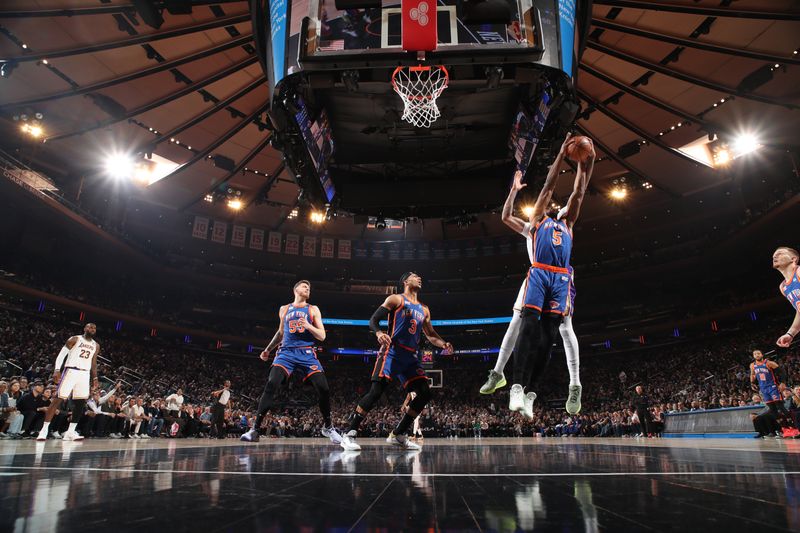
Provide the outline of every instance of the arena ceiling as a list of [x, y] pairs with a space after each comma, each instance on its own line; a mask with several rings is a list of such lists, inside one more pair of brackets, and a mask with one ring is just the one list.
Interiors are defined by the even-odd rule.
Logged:
[[[269, 97], [267, 82], [256, 57], [247, 0], [194, 0], [191, 14], [174, 14], [165, 9], [159, 30], [146, 24], [129, 0], [5, 0], [0, 7], [0, 60], [4, 66], [0, 83], [0, 115], [5, 147], [49, 168], [64, 181], [96, 173], [110, 153], [134, 151], [155, 144], [154, 153], [175, 166], [165, 178], [136, 193], [148, 201], [191, 213], [203, 213], [268, 227], [281, 225], [297, 202], [298, 190], [279, 153], [270, 146], [265, 112]], [[654, 2], [639, 0], [595, 0], [589, 41], [579, 70], [577, 89], [583, 105], [577, 128], [597, 141], [600, 158], [593, 182], [594, 198], [587, 202], [583, 217], [590, 220], [618, 212], [621, 206], [606, 195], [624, 177], [631, 186], [629, 199], [643, 209], [657, 209], [730, 180], [730, 167], [712, 168], [698, 163], [678, 149], [713, 134], [732, 144], [740, 134], [753, 134], [764, 147], [754, 158], [796, 150], [800, 119], [800, 13], [795, 0], [769, 0]], [[203, 202], [205, 195], [222, 182], [241, 192], [244, 209], [233, 215], [225, 205]], [[25, 116], [31, 124], [40, 116], [38, 138], [22, 131]], [[556, 196], [566, 198], [572, 179], [563, 179]], [[339, 221], [342, 230], [353, 227], [352, 221]]]

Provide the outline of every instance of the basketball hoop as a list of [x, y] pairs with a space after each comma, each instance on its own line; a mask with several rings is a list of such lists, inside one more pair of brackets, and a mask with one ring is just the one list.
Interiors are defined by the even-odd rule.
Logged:
[[440, 117], [440, 112], [436, 104], [436, 100], [448, 86], [449, 74], [445, 66], [420, 66], [398, 67], [394, 70], [392, 77], [392, 86], [402, 99], [404, 104], [404, 112], [401, 118], [417, 127], [429, 127]]

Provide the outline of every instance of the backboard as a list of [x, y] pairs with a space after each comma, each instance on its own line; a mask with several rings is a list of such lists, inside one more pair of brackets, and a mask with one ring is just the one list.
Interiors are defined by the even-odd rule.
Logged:
[[[310, 0], [308, 17], [301, 26], [300, 33], [305, 36], [304, 42], [299, 43], [299, 67], [303, 69], [319, 69], [320, 65], [340, 63], [344, 60], [357, 61], [359, 57], [375, 62], [384, 59], [388, 64], [395, 63], [403, 54], [401, 43], [401, 4], [395, 0], [385, 0], [380, 8], [340, 11], [336, 10], [333, 0]], [[466, 22], [462, 12], [463, 1], [457, 0], [437, 0], [437, 52], [454, 56], [453, 52], [485, 53], [489, 51], [508, 53], [528, 53], [529, 56], [539, 58], [543, 49], [537, 30], [537, 14], [531, 0], [509, 1], [512, 24], [470, 24]]]

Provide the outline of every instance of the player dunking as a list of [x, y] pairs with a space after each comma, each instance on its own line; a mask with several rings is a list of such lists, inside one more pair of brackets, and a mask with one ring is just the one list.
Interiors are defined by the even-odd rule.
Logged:
[[785, 296], [796, 312], [792, 323], [787, 332], [777, 340], [777, 346], [784, 348], [789, 347], [799, 332], [800, 334], [800, 266], [797, 265], [800, 261], [800, 254], [797, 250], [787, 247], [779, 247], [773, 254], [773, 267], [783, 275], [784, 280], [779, 287], [781, 293]]
[[37, 437], [36, 441], [46, 441], [50, 423], [62, 401], [72, 398], [73, 402], [72, 418], [67, 431], [63, 435], [62, 440], [67, 441], [79, 441], [85, 439], [75, 431], [80, 418], [84, 414], [86, 403], [90, 393], [90, 389], [98, 386], [96, 363], [100, 348], [94, 337], [96, 333], [96, 324], [87, 322], [82, 335], [70, 337], [62, 348], [57, 357], [53, 376], [53, 380], [58, 386], [56, 394], [46, 412], [44, 424]]
[[270, 369], [267, 382], [259, 402], [258, 411], [254, 426], [240, 438], [244, 441], [254, 442], [259, 440], [259, 429], [266, 413], [273, 405], [275, 395], [288, 380], [295, 368], [305, 371], [305, 380], [309, 380], [316, 391], [319, 399], [319, 407], [323, 417], [322, 434], [336, 444], [341, 443], [341, 437], [331, 423], [330, 393], [328, 383], [321, 364], [315, 354], [314, 347], [315, 341], [325, 341], [326, 333], [318, 307], [308, 304], [311, 288], [310, 281], [302, 280], [294, 285], [294, 302], [281, 307], [279, 313], [279, 326], [273, 338], [259, 357], [266, 362], [271, 352], [280, 346]]
[[[530, 418], [537, 393], [530, 391], [525, 395], [524, 386], [534, 387], [542, 376], [551, 356], [553, 340], [564, 315], [571, 314], [571, 291], [569, 266], [573, 239], [572, 230], [577, 219], [593, 171], [595, 152], [589, 140], [591, 150], [586, 160], [578, 163], [574, 186], [562, 217], [552, 218], [546, 214], [557, 180], [560, 165], [564, 158], [571, 139], [567, 138], [549, 171], [546, 180], [534, 206], [529, 220], [532, 243], [532, 262], [526, 281], [521, 326], [514, 349], [514, 376], [509, 403], [509, 410], [521, 412]], [[578, 412], [580, 408], [580, 385], [571, 384], [567, 410]]]
[[[408, 439], [406, 433], [427, 404], [431, 396], [429, 382], [417, 354], [422, 332], [434, 346], [442, 349], [444, 354], [452, 353], [452, 344], [443, 340], [433, 328], [429, 308], [419, 301], [418, 295], [422, 285], [422, 277], [410, 271], [400, 278], [404, 293], [389, 296], [370, 318], [370, 329], [374, 332], [381, 347], [373, 370], [371, 388], [360, 400], [350, 419], [349, 430], [342, 436], [342, 447], [346, 450], [359, 450], [360, 446], [354, 440], [361, 423], [381, 397], [391, 381], [396, 379], [407, 391], [416, 393], [415, 397], [411, 400], [401, 420], [387, 438], [387, 442], [408, 449], [417, 450], [422, 448]], [[388, 317], [388, 333], [381, 331], [380, 321]]]
[[[574, 273], [572, 266], [568, 267], [570, 280], [569, 291], [569, 305], [559, 329], [564, 346], [570, 378], [568, 399], [566, 405], [567, 413], [576, 414], [581, 410], [580, 398], [582, 390], [579, 373], [579, 346], [572, 325], [572, 316], [575, 296]], [[495, 367], [489, 371], [489, 377], [480, 390], [480, 394], [491, 394], [508, 384], [503, 373], [519, 334], [527, 276], [520, 287], [512, 312], [512, 319], [503, 338]], [[525, 237], [529, 259], [533, 264], [533, 243], [530, 230], [531, 224], [513, 215], [514, 203], [518, 192], [527, 185], [522, 183], [522, 173], [517, 171], [509, 194], [503, 207], [502, 220], [508, 226]], [[557, 216], [557, 220], [563, 220], [568, 208], [563, 207]]]

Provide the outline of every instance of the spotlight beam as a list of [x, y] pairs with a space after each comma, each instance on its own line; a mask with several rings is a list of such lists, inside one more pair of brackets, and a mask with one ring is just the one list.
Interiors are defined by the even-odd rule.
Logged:
[[594, 50], [653, 71], [695, 85], [719, 92], [725, 95], [733, 94], [739, 97], [767, 104], [793, 109], [800, 109], [800, 106], [783, 102], [770, 98], [742, 91], [713, 82], [698, 78], [694, 76], [677, 71], [668, 67], [648, 61], [624, 52], [619, 51], [595, 41], [589, 41], [588, 46]]
[[175, 68], [191, 62], [203, 59], [227, 50], [248, 44], [253, 38], [252, 34], [237, 39], [209, 49], [174, 60], [158, 64], [148, 68], [126, 75], [79, 88], [71, 89], [49, 95], [21, 101], [8, 103], [0, 105], [0, 109], [20, 108], [73, 96], [77, 96], [93, 92], [148, 76]]
[[200, 32], [221, 27], [239, 24], [251, 20], [250, 14], [242, 14], [193, 25], [150, 34], [139, 35], [126, 39], [62, 50], [58, 50], [28, 54], [14, 58], [8, 58], [8, 61], [15, 61], [19, 63], [74, 56], [142, 44]]
[[592, 24], [597, 27], [612, 31], [624, 33], [650, 39], [667, 42], [681, 46], [740, 57], [746, 57], [772, 63], [780, 63], [800, 65], [800, 58], [778, 56], [770, 54], [712, 44], [694, 39], [688, 39], [665, 34], [649, 30], [645, 30], [601, 19], [593, 18]]
[[130, 111], [118, 118], [113, 118], [102, 121], [94, 125], [49, 137], [47, 141], [54, 141], [82, 134], [98, 129], [107, 127], [114, 124], [128, 119], [166, 104], [200, 89], [210, 84], [220, 80], [241, 70], [256, 62], [258, 57], [250, 57], [250, 58], [229, 67], [220, 72], [205, 79], [184, 87], [180, 90], [143, 106]]
[[[215, 150], [229, 140], [247, 126], [252, 123], [263, 113], [268, 109], [270, 104], [267, 103], [262, 105], [239, 123], [230, 129], [223, 135], [218, 138], [210, 145], [198, 153], [187, 162], [182, 165], [169, 174], [163, 177], [162, 180], [178, 175], [196, 163], [206, 158], [208, 154]], [[205, 196], [206, 192], [202, 194]]]
[[699, 165], [699, 162], [678, 150], [673, 148], [657, 138], [651, 135], [630, 121], [609, 108], [601, 102], [596, 101], [582, 90], [578, 89], [577, 92], [580, 97], [609, 117], [638, 136], [672, 154], [694, 165]]
[[[252, 150], [227, 174], [223, 177], [215, 181], [205, 190], [199, 195], [178, 209], [184, 211], [203, 199], [205, 195], [211, 193], [216, 189], [227, 182], [236, 175], [242, 171], [251, 160], [268, 146], [270, 141], [271, 135], [266, 135], [268, 136], [264, 139]], [[275, 176], [271, 175], [269, 180], [273, 181]], [[248, 202], [245, 207], [249, 206], [251, 202]]]

